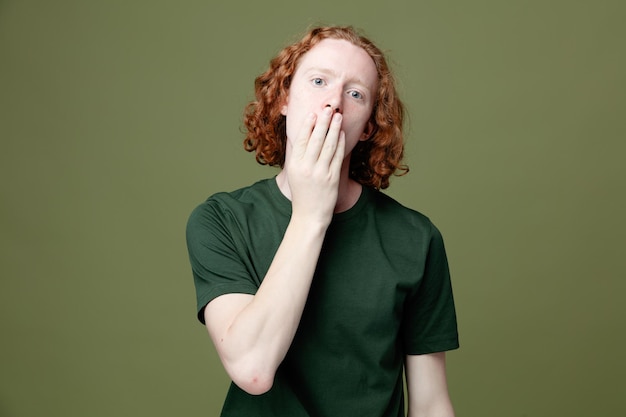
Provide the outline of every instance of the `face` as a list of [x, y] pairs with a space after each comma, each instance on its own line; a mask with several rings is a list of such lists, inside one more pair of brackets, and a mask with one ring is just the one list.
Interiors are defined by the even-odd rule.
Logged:
[[348, 155], [359, 141], [368, 139], [373, 127], [369, 121], [377, 95], [378, 77], [374, 62], [365, 50], [345, 40], [331, 39], [324, 39], [301, 57], [300, 61], [292, 78], [289, 93], [280, 112], [286, 116], [286, 125], [288, 146], [298, 132], [308, 114], [312, 112], [319, 115], [326, 106], [330, 105], [334, 111], [339, 111], [343, 115], [342, 128], [346, 136], [346, 155]]

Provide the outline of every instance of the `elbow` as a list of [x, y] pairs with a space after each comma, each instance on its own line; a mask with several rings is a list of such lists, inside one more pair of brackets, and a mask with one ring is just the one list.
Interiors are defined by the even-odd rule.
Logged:
[[234, 383], [242, 390], [251, 395], [261, 395], [269, 391], [273, 387], [275, 372], [262, 371], [255, 367], [234, 367], [227, 367], [227, 372]]
[[253, 378], [241, 379], [237, 381], [233, 380], [234, 383], [240, 388], [247, 393], [251, 395], [261, 395], [266, 393], [272, 388], [273, 384], [273, 378], [265, 379], [254, 377]]
[[267, 350], [263, 350], [251, 348], [238, 350], [234, 350], [220, 349], [218, 344], [218, 354], [226, 372], [234, 384], [247, 393], [251, 395], [261, 395], [269, 391], [273, 387], [276, 372], [281, 361], [272, 360], [272, 356]]

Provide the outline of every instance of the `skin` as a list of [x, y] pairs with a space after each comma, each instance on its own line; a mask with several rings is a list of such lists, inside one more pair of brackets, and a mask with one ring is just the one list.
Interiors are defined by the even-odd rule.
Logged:
[[[281, 104], [281, 111], [287, 118], [287, 144], [285, 165], [276, 179], [281, 192], [292, 201], [292, 215], [281, 243], [266, 275], [256, 294], [226, 294], [214, 299], [205, 308], [206, 326], [227, 373], [240, 388], [253, 395], [265, 393], [271, 388], [276, 371], [289, 349], [301, 318], [326, 231], [334, 213], [347, 210], [355, 204], [361, 194], [361, 185], [350, 179], [348, 173], [350, 152], [359, 141], [368, 139], [372, 129], [369, 122], [378, 86], [378, 79], [374, 62], [364, 50], [344, 40], [324, 39], [303, 56], [294, 74], [288, 97]], [[448, 395], [445, 373], [445, 353], [406, 357], [405, 367], [407, 372], [409, 400], [409, 417], [431, 416], [449, 417], [454, 415]]]
[[[287, 135], [286, 164], [277, 179], [281, 191], [294, 202], [301, 199], [292, 198], [292, 193], [304, 188], [309, 192], [315, 192], [304, 184], [291, 184], [303, 176], [290, 173], [301, 166], [304, 142], [300, 142], [295, 149], [297, 155], [292, 155], [294, 151], [294, 139], [306, 136], [310, 128], [311, 117], [317, 122], [316, 127], [319, 131], [314, 131], [309, 144], [315, 153], [322, 141], [329, 156], [337, 146], [338, 140], [346, 143], [343, 154], [335, 156], [342, 159], [341, 172], [332, 174], [339, 175], [336, 206], [329, 205], [333, 200], [321, 201], [327, 205], [321, 209], [327, 221], [329, 207], [335, 212], [347, 210], [357, 201], [362, 186], [349, 178], [348, 174], [350, 153], [359, 141], [367, 139], [372, 129], [369, 119], [372, 113], [378, 87], [378, 75], [374, 63], [369, 55], [362, 49], [344, 40], [325, 39], [303, 56], [292, 78], [289, 94], [280, 111], [286, 116], [287, 126]], [[323, 135], [328, 125], [327, 117], [333, 113], [333, 123], [341, 123], [341, 133], [338, 138], [333, 135]], [[326, 169], [326, 165], [320, 160], [315, 169]]]

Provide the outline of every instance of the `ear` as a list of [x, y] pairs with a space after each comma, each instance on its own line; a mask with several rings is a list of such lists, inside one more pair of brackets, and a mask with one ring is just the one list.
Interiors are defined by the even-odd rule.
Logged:
[[288, 99], [289, 97], [290, 96], [286, 95], [285, 96], [282, 100], [280, 111], [283, 116], [286, 116], [287, 114]]
[[367, 124], [361, 136], [360, 141], [365, 141], [369, 139], [374, 131], [375, 130], [373, 122], [370, 119]]

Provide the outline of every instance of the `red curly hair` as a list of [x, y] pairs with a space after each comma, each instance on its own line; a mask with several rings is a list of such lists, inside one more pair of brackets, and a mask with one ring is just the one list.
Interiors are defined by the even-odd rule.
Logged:
[[403, 123], [404, 107], [397, 94], [394, 80], [383, 54], [371, 41], [360, 35], [353, 27], [316, 27], [311, 30], [298, 42], [284, 48], [276, 57], [271, 60], [269, 69], [255, 79], [255, 99], [246, 106], [244, 117], [244, 125], [247, 132], [243, 147], [248, 151], [256, 151], [256, 159], [260, 164], [283, 167], [285, 161], [286, 135], [286, 118], [281, 113], [281, 106], [288, 94], [292, 77], [302, 56], [322, 40], [328, 38], [346, 40], [366, 51], [374, 61], [378, 74], [379, 88], [370, 120], [374, 128], [368, 140], [359, 142], [352, 152], [350, 163], [350, 177], [363, 185], [383, 190], [389, 186], [389, 176], [394, 175], [403, 175], [408, 172], [408, 166], [401, 164], [404, 151], [402, 127]]

